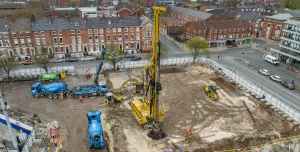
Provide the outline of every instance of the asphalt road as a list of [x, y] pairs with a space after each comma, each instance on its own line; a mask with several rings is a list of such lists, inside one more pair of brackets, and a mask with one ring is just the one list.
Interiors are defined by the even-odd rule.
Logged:
[[268, 76], [265, 76], [259, 73], [258, 74], [257, 68], [265, 68], [271, 71], [271, 73], [274, 73], [280, 76], [285, 80], [295, 80], [295, 83], [299, 85], [300, 83], [300, 79], [296, 78], [296, 74], [280, 67], [274, 66], [264, 61], [261, 53], [254, 52], [250, 52], [245, 55], [244, 54], [244, 58], [251, 62], [248, 63], [254, 63], [254, 66], [249, 67], [248, 64], [239, 61], [237, 57], [227, 56], [223, 57], [219, 60], [216, 61], [231, 68], [235, 68], [237, 73], [241, 75], [257, 85], [261, 87], [268, 92], [271, 93], [283, 101], [300, 110], [300, 92], [296, 90], [289, 90], [280, 84], [270, 80]]

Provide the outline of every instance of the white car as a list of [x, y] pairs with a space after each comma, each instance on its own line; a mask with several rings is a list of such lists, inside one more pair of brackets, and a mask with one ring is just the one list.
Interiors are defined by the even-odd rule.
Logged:
[[271, 74], [270, 79], [276, 82], [282, 82], [282, 78], [276, 75], [272, 75]]
[[269, 71], [265, 69], [262, 69], [258, 71], [260, 72], [260, 73], [267, 76], [270, 75]]
[[93, 61], [94, 60], [93, 57], [89, 56], [87, 56], [81, 59], [83, 61]]

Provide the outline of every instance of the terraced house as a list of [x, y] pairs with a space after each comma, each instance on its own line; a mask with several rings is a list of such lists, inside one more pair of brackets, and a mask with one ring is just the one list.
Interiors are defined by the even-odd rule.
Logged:
[[47, 48], [48, 53], [60, 58], [62, 57], [69, 56], [81, 57], [85, 55], [99, 55], [103, 47], [108, 49], [121, 50], [128, 54], [132, 54], [140, 52], [148, 52], [152, 50], [153, 30], [153, 24], [147, 17], [138, 17], [134, 16], [124, 17], [98, 18], [71, 18], [67, 15], [63, 18], [54, 18], [50, 16], [44, 19], [36, 19], [33, 17], [30, 19], [2, 19], [0, 25], [1, 34], [0, 49], [10, 55], [19, 56], [32, 56], [41, 53], [41, 47]]

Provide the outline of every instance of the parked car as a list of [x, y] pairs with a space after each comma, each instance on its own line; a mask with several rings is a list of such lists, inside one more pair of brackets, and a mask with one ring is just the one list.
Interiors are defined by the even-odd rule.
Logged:
[[130, 61], [137, 61], [141, 60], [141, 57], [135, 57], [130, 59], [132, 60]]
[[272, 75], [271, 74], [270, 79], [276, 82], [282, 82], [282, 78], [276, 75]]
[[69, 57], [64, 60], [67, 62], [78, 62], [78, 59], [74, 57]]
[[290, 90], [296, 89], [295, 88], [294, 84], [287, 82], [282, 81], [281, 83], [282, 85], [283, 86], [289, 89]]
[[131, 54], [127, 54], [123, 57], [126, 58], [135, 58], [135, 56]]
[[53, 59], [52, 62], [55, 63], [61, 63], [65, 62], [65, 59], [61, 58], [62, 59], [56, 58], [58, 59]]
[[23, 65], [30, 65], [35, 63], [32, 61], [20, 61], [19, 63]]
[[270, 75], [269, 71], [266, 69], [260, 69], [259, 72], [260, 73], [267, 76]]
[[83, 61], [93, 61], [94, 59], [94, 58], [90, 56], [87, 56], [81, 59]]

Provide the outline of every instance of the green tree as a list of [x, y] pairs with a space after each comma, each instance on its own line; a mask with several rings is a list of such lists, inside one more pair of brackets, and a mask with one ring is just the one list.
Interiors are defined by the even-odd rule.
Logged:
[[208, 42], [204, 39], [200, 37], [195, 37], [187, 41], [188, 52], [193, 56], [193, 62], [195, 63], [196, 60], [199, 55], [210, 55], [210, 50], [208, 48]]
[[41, 47], [41, 51], [37, 56], [36, 54], [35, 61], [36, 65], [37, 65], [46, 71], [47, 74], [48, 72], [48, 71], [52, 65], [52, 58], [51, 60], [52, 55], [48, 54], [47, 48], [45, 47]]
[[[119, 57], [124, 55], [124, 53], [121, 49], [120, 51], [120, 47], [119, 44], [116, 44], [112, 42], [108, 45], [107, 50], [113, 53]], [[114, 68], [115, 69], [116, 69], [116, 65], [117, 59], [112, 57], [106, 53], [104, 57], [105, 60], [112, 63]]]
[[7, 77], [7, 81], [11, 80], [10, 79], [10, 73], [17, 65], [16, 61], [15, 63], [14, 61], [14, 57], [11, 57], [4, 56], [0, 57], [0, 69], [4, 71], [6, 73]]
[[281, 3], [281, 7], [285, 8], [294, 9], [300, 9], [300, 1], [298, 0], [283, 0]]
[[74, 1], [70, 1], [69, 4], [70, 7], [76, 7], [76, 2]]

